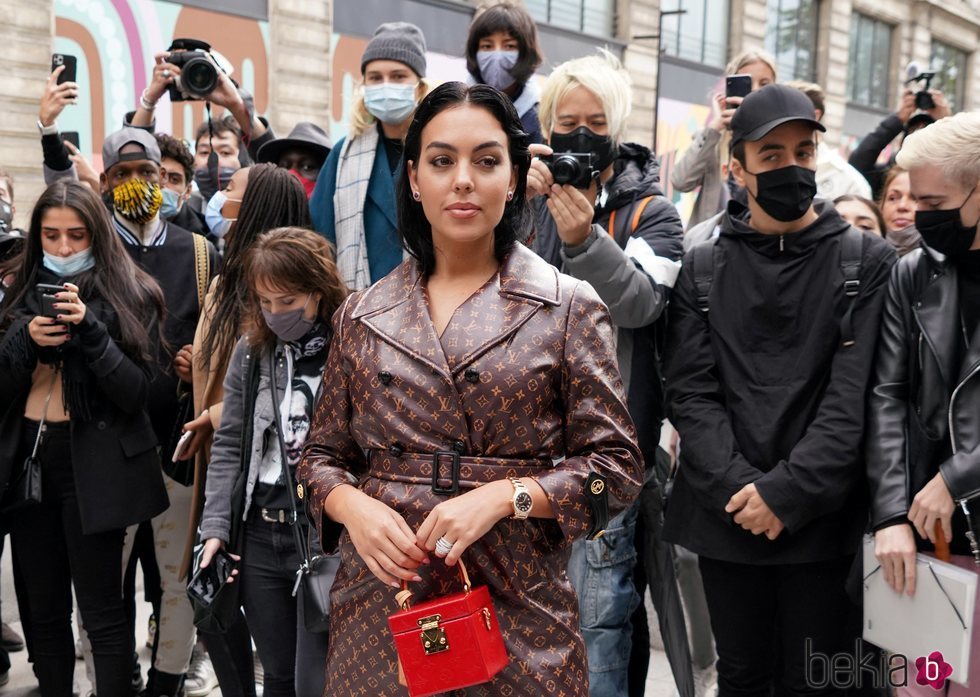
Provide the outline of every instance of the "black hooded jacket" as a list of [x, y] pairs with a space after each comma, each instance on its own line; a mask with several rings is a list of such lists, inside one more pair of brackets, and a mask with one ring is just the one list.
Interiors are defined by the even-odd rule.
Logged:
[[[751, 228], [747, 209], [733, 202], [723, 218], [715, 249], [714, 271], [707, 314], [699, 309], [690, 252], [680, 275], [670, 305], [665, 361], [669, 417], [681, 435], [680, 463], [666, 518], [664, 538], [713, 559], [750, 564], [801, 563], [831, 559], [855, 552], [866, 524], [863, 445], [865, 404], [887, 281], [897, 255], [888, 243], [878, 236], [864, 235], [859, 292], [852, 310], [856, 344], [843, 348], [839, 328], [850, 299], [845, 297], [841, 267], [841, 242], [848, 225], [829, 203], [817, 202], [818, 219], [799, 233], [766, 236]], [[786, 528], [774, 541], [742, 529], [724, 509], [731, 496], [753, 481], [759, 493]]]

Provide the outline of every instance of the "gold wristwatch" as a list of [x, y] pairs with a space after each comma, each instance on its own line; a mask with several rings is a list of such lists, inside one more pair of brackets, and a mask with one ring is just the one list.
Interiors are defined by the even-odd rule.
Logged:
[[533, 499], [527, 487], [520, 479], [511, 477], [510, 480], [514, 488], [514, 492], [511, 501], [513, 508], [513, 519], [523, 520], [527, 519], [533, 506]]

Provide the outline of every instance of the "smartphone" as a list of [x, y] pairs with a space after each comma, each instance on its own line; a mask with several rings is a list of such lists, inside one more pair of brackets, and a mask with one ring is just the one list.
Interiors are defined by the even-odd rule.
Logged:
[[36, 292], [40, 295], [41, 307], [41, 316], [49, 318], [56, 319], [60, 311], [52, 306], [59, 301], [54, 295], [65, 291], [64, 287], [56, 285], [40, 283], [36, 285]]
[[193, 435], [194, 435], [194, 431], [186, 431], [180, 438], [177, 443], [172, 458], [172, 462], [175, 463], [186, 458], [183, 457]]
[[76, 82], [77, 70], [77, 60], [75, 56], [68, 54], [56, 53], [52, 55], [51, 71], [53, 71], [63, 64], [66, 67], [58, 77], [57, 84], [61, 84], [67, 82]]
[[731, 75], [726, 77], [726, 98], [733, 97], [744, 97], [751, 93], [752, 89], [752, 76], [745, 74]]
[[79, 133], [74, 131], [70, 131], [66, 132], [61, 132], [60, 135], [62, 140], [72, 143], [77, 150], [80, 150], [80, 146]]
[[212, 558], [211, 563], [205, 568], [198, 567], [196, 571], [188, 584], [187, 591], [189, 595], [203, 605], [210, 605], [214, 600], [220, 590], [226, 583], [236, 565], [234, 561], [226, 551], [219, 549]]

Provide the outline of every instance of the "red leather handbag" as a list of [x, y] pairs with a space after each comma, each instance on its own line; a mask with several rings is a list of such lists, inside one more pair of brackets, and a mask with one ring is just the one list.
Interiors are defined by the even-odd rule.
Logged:
[[399, 657], [399, 681], [409, 689], [410, 697], [424, 697], [487, 682], [508, 664], [509, 660], [495, 612], [486, 585], [471, 590], [469, 577], [461, 560], [458, 564], [464, 592], [411, 605], [412, 594], [405, 581], [395, 599], [403, 609], [387, 617]]

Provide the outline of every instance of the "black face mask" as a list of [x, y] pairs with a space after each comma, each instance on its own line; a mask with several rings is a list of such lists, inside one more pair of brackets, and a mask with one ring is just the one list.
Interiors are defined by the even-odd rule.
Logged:
[[966, 203], [973, 195], [976, 190], [976, 185], [961, 205], [954, 209], [915, 211], [915, 225], [928, 247], [949, 257], [954, 257], [969, 251], [976, 238], [977, 232], [977, 225], [980, 220], [971, 227], [963, 226], [961, 219], [961, 210]]
[[194, 171], [194, 178], [205, 201], [209, 201], [218, 190], [225, 187], [233, 174], [237, 171], [237, 168], [212, 166], [208, 166], [199, 168]]
[[606, 169], [613, 161], [616, 155], [616, 150], [609, 136], [600, 136], [584, 125], [569, 133], [563, 134], [552, 132], [550, 140], [550, 145], [554, 152], [591, 153], [593, 158], [593, 169], [600, 172]]
[[757, 178], [757, 194], [753, 195], [746, 186], [746, 191], [754, 198], [765, 213], [780, 222], [793, 222], [803, 217], [809, 209], [817, 192], [815, 177], [815, 171], [794, 165], [757, 174], [744, 170]]

